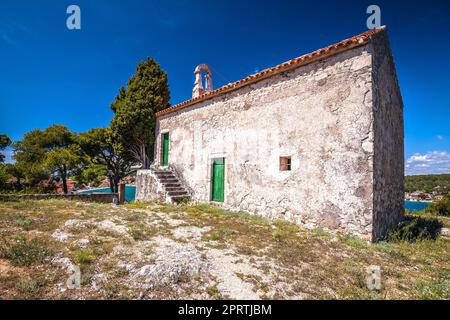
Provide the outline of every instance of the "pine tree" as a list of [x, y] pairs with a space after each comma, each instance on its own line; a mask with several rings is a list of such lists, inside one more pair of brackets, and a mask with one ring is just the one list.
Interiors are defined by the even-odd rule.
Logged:
[[155, 113], [169, 106], [170, 94], [168, 86], [167, 75], [155, 60], [149, 58], [139, 63], [136, 70], [136, 74], [131, 77], [127, 83], [126, 89], [122, 87], [110, 107], [116, 113], [111, 122], [112, 135], [115, 142], [120, 144], [129, 151], [137, 162], [141, 163], [141, 168], [149, 168], [150, 164], [153, 159], [153, 152], [155, 125], [156, 123]]
[[[11, 140], [10, 139], [7, 135], [3, 134], [0, 134], [0, 151], [2, 151], [11, 144]], [[1, 152], [0, 155], [0, 163], [4, 162], [4, 158], [5, 158], [3, 154]]]

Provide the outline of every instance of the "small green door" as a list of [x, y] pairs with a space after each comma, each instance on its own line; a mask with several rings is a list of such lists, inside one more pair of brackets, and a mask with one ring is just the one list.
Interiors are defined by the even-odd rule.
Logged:
[[169, 133], [165, 133], [164, 135], [163, 133], [163, 150], [162, 155], [163, 153], [162, 160], [162, 165], [164, 166], [168, 166], [169, 162], [168, 160], [169, 152]]
[[212, 199], [213, 201], [222, 202], [224, 201], [224, 186], [225, 164], [225, 158], [220, 158], [222, 159], [218, 159], [214, 160], [213, 164], [212, 173]]

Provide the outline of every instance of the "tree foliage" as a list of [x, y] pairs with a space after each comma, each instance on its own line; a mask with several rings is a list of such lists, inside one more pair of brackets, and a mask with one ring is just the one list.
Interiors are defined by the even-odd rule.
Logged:
[[7, 135], [3, 134], [0, 134], [0, 159], [0, 163], [3, 163], [5, 157], [1, 152], [2, 151], [11, 144], [11, 140], [10, 139]]
[[14, 153], [14, 159], [16, 160], [15, 171], [19, 176], [23, 177], [27, 185], [35, 185], [44, 179], [48, 179], [50, 172], [42, 165], [46, 154], [46, 150], [44, 146], [43, 137], [43, 131], [39, 129], [35, 129], [25, 134], [23, 140], [15, 142], [13, 145]]
[[450, 216], [450, 194], [445, 195], [442, 200], [435, 202], [433, 202], [430, 206], [425, 209], [425, 211], [430, 213], [442, 216]]
[[439, 174], [435, 175], [427, 175], [405, 176], [405, 191], [408, 192], [420, 191], [425, 192], [431, 192], [435, 191], [441, 193], [446, 193], [450, 192], [450, 174]]
[[68, 192], [67, 187], [67, 181], [68, 177], [81, 167], [82, 161], [76, 143], [76, 134], [68, 130], [65, 126], [58, 125], [54, 125], [44, 130], [36, 129], [26, 134], [23, 140], [14, 144], [14, 157], [17, 162], [17, 166], [16, 170], [20, 169], [26, 181], [30, 185], [35, 185], [43, 180], [48, 179], [52, 173], [62, 178], [64, 194]]
[[18, 190], [22, 189], [22, 181], [25, 180], [26, 176], [25, 175], [27, 171], [26, 168], [26, 164], [17, 162], [13, 163], [7, 164], [5, 166], [8, 174], [10, 178], [14, 178], [14, 181], [11, 183], [9, 183], [9, 189], [14, 189]]
[[112, 137], [115, 142], [120, 144], [131, 153], [135, 160], [141, 164], [143, 168], [148, 168], [153, 158], [153, 152], [155, 125], [156, 122], [155, 113], [169, 106], [170, 94], [167, 79], [167, 74], [162, 70], [157, 62], [150, 58], [139, 63], [136, 70], [136, 74], [128, 80], [126, 88], [122, 87], [110, 107], [116, 113], [111, 122]]
[[117, 192], [119, 182], [123, 178], [131, 173], [134, 162], [132, 155], [121, 143], [114, 142], [111, 130], [108, 128], [105, 127], [92, 129], [79, 135], [78, 142], [80, 147], [84, 154], [89, 158], [91, 163], [95, 165], [100, 165], [105, 167], [108, 173], [110, 180], [110, 184], [112, 192]]
[[[54, 176], [60, 177], [63, 182], [63, 190], [67, 193], [67, 178], [76, 177], [82, 182], [99, 181], [106, 173], [110, 179], [111, 190], [116, 192], [120, 180], [132, 172], [132, 166], [140, 164], [142, 168], [148, 168], [153, 158], [154, 135], [156, 122], [155, 113], [169, 106], [170, 95], [167, 79], [167, 75], [153, 59], [148, 58], [137, 65], [136, 72], [128, 81], [126, 87], [122, 87], [110, 107], [115, 112], [109, 128], [99, 128], [90, 130], [78, 136], [61, 125], [54, 125], [44, 130], [36, 129], [25, 134], [23, 140], [13, 143], [15, 163], [1, 168], [0, 177], [0, 183], [14, 177], [18, 185], [36, 186], [42, 181]], [[0, 135], [0, 151], [4, 150], [12, 141], [5, 135]], [[4, 156], [0, 154], [0, 162], [4, 162]]]
[[62, 180], [63, 184], [63, 190], [66, 195], [68, 192], [67, 183], [67, 179], [73, 174], [80, 170], [81, 170], [82, 162], [78, 149], [74, 146], [72, 147], [60, 148], [56, 148], [50, 151], [45, 158], [44, 162], [44, 166], [52, 172], [57, 174]]
[[6, 165], [5, 165], [2, 163], [0, 163], [0, 189], [4, 189], [4, 187], [7, 181], [10, 177], [10, 174], [8, 173]]
[[106, 166], [92, 163], [93, 162], [88, 162], [80, 171], [73, 176], [73, 179], [77, 181], [78, 183], [87, 185], [91, 184], [94, 186], [98, 186], [104, 179], [107, 175], [107, 170]]
[[11, 177], [7, 169], [7, 165], [3, 164], [5, 156], [1, 153], [1, 151], [2, 151], [11, 144], [11, 141], [7, 135], [1, 133], [0, 137], [0, 189], [4, 189], [4, 187], [9, 178]]

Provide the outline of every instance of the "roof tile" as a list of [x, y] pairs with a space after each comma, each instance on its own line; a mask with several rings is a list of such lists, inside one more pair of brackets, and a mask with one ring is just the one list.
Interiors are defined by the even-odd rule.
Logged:
[[221, 87], [212, 91], [205, 93], [198, 97], [187, 100], [178, 104], [162, 110], [156, 113], [157, 118], [188, 107], [195, 104], [218, 96], [225, 92], [229, 92], [250, 84], [280, 73], [315, 61], [323, 57], [363, 45], [370, 42], [372, 35], [386, 29], [384, 26], [376, 29], [370, 30], [363, 33], [337, 43], [302, 56], [293, 59], [273, 67], [266, 69], [254, 74], [250, 75], [245, 78]]

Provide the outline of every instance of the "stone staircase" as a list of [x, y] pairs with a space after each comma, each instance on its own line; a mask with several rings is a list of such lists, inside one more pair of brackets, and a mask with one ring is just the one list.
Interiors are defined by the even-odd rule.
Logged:
[[170, 169], [166, 169], [164, 170], [155, 170], [154, 173], [159, 181], [163, 186], [168, 197], [170, 197], [171, 201], [175, 203], [179, 203], [180, 201], [185, 200], [190, 201], [191, 197], [183, 185], [180, 181]]

